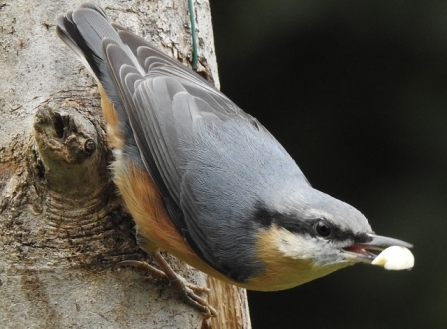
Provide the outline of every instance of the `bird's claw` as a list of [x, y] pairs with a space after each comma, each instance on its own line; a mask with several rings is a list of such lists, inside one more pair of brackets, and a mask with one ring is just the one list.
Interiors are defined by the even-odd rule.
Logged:
[[142, 270], [159, 279], [166, 281], [177, 289], [181, 294], [185, 301], [203, 313], [205, 319], [215, 316], [217, 316], [217, 311], [203, 298], [197, 294], [209, 293], [211, 289], [188, 282], [182, 277], [174, 272], [159, 253], [155, 253], [154, 256], [157, 262], [163, 270], [160, 270], [151, 265], [146, 262], [133, 260], [126, 260], [118, 263], [113, 267], [130, 266]]
[[176, 278], [170, 281], [171, 284], [176, 287], [177, 290], [181, 291], [182, 295], [186, 302], [201, 311], [206, 319], [212, 317], [217, 316], [217, 311], [203, 298], [198, 295], [198, 293], [209, 293], [210, 289], [187, 282], [184, 278], [176, 274]]

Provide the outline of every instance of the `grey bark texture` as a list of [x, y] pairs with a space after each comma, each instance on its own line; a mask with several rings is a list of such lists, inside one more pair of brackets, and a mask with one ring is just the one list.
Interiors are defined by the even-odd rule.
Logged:
[[[210, 301], [219, 311], [219, 317], [204, 321], [200, 313], [182, 301], [177, 293], [164, 283], [143, 276], [131, 268], [113, 268], [116, 262], [127, 259], [152, 260], [136, 246], [132, 219], [127, 213], [113, 184], [107, 166], [112, 156], [105, 142], [104, 124], [100, 109], [98, 92], [94, 81], [81, 64], [55, 34], [55, 17], [79, 6], [80, 1], [64, 0], [5, 0], [0, 2], [0, 297], [0, 328], [251, 328], [245, 291], [212, 279], [167, 255], [169, 261], [175, 270], [190, 281], [211, 287]], [[118, 0], [95, 1], [105, 9], [111, 19], [143, 36], [186, 64], [191, 56], [191, 42], [187, 0], [132, 1]], [[199, 48], [199, 71], [218, 86], [218, 79], [212, 32], [210, 9], [208, 0], [195, 0], [195, 9]]]

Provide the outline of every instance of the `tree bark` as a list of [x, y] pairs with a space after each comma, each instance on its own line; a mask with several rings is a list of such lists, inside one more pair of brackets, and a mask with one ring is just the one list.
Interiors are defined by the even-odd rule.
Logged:
[[[202, 315], [181, 300], [176, 292], [166, 285], [151, 278], [146, 279], [131, 268], [114, 269], [113, 265], [124, 259], [151, 260], [136, 244], [132, 219], [127, 213], [112, 181], [107, 166], [111, 159], [111, 153], [105, 142], [104, 126], [95, 82], [82, 65], [55, 34], [55, 17], [79, 6], [79, 0], [0, 0], [0, 71], [2, 75], [0, 89], [0, 328], [251, 328], [245, 291], [210, 278], [207, 282], [213, 290], [208, 298], [219, 311], [219, 317], [204, 321]], [[95, 1], [105, 9], [111, 19], [143, 36], [187, 65], [191, 55], [191, 42], [187, 0], [132, 1], [118, 0]], [[199, 49], [199, 72], [218, 85], [209, 2], [205, 0], [195, 0], [195, 10]], [[203, 285], [207, 284], [206, 276], [168, 255], [168, 260], [175, 270], [190, 281]]]

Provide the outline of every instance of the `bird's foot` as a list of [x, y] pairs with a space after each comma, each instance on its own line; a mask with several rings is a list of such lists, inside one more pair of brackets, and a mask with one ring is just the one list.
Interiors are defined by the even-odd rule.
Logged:
[[185, 301], [203, 313], [205, 318], [209, 318], [217, 315], [217, 311], [203, 298], [197, 294], [210, 293], [208, 288], [193, 284], [188, 282], [182, 277], [173, 271], [172, 269], [159, 252], [153, 254], [156, 261], [162, 270], [160, 270], [145, 262], [133, 260], [127, 260], [117, 263], [116, 266], [131, 266], [144, 271], [155, 277], [168, 282], [174, 286], [181, 294]]

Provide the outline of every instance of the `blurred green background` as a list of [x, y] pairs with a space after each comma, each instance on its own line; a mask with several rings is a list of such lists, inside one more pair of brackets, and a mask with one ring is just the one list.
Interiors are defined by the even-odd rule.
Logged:
[[415, 267], [412, 271], [393, 272], [366, 265], [357, 265], [291, 290], [275, 293], [249, 293], [253, 329], [274, 328], [447, 328], [447, 254], [446, 250], [447, 210], [447, 1], [382, 1], [210, 0], [222, 91], [247, 112], [258, 118], [289, 151], [314, 187], [353, 205], [366, 215], [376, 233], [402, 239], [414, 243]]

